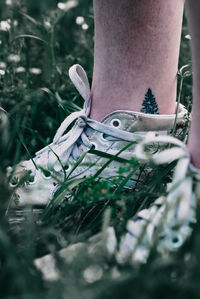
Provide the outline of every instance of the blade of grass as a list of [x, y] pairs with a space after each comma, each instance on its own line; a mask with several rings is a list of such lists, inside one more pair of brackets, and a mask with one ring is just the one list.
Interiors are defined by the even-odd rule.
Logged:
[[32, 157], [24, 141], [24, 139], [20, 131], [17, 131], [18, 136], [21, 143], [24, 147], [29, 156], [29, 157], [33, 163], [37, 170], [38, 168], [38, 167]]
[[48, 45], [49, 45], [46, 41], [39, 37], [34, 35], [26, 34], [21, 34], [19, 35], [18, 35], [15, 37], [14, 38], [12, 41], [13, 42], [18, 39], [25, 38], [29, 38], [37, 40], [42, 42]]
[[126, 184], [133, 175], [140, 167], [140, 165], [136, 166], [127, 176], [127, 178], [126, 176], [115, 190], [114, 193], [117, 194], [115, 193], [120, 193], [123, 189]]
[[95, 154], [101, 157], [108, 158], [109, 160], [98, 170], [94, 176], [94, 178], [98, 177], [103, 170], [113, 161], [117, 161], [117, 162], [133, 164], [135, 163], [135, 161], [126, 159], [119, 157], [118, 156], [124, 151], [134, 144], [135, 144], [135, 142], [131, 142], [123, 148], [115, 155], [113, 155], [99, 151], [95, 150], [90, 150], [89, 152], [93, 154]]
[[43, 222], [49, 218], [51, 214], [55, 213], [54, 212], [54, 209], [58, 207], [62, 202], [65, 198], [67, 194], [67, 190], [68, 190], [68, 194], [71, 190], [69, 189], [72, 189], [82, 182], [84, 179], [85, 178], [81, 178], [79, 179], [71, 180], [64, 183], [62, 185], [55, 193], [53, 198], [51, 199], [49, 203], [46, 207], [41, 217], [41, 219]]
[[28, 20], [33, 24], [37, 26], [41, 24], [38, 24], [38, 23], [34, 18], [27, 14], [21, 11], [18, 11], [19, 15], [20, 14]]

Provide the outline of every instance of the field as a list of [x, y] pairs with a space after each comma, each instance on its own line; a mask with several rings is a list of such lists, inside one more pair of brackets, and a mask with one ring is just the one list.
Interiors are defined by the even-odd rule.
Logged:
[[[94, 20], [91, 0], [77, 0], [61, 3], [55, 0], [32, 1], [28, 0], [0, 0], [0, 105], [7, 113], [2, 116], [0, 126], [0, 274], [0, 298], [43, 298], [54, 299], [65, 298], [73, 299], [84, 298], [88, 299], [113, 298], [180, 298], [200, 298], [199, 276], [200, 272], [200, 230], [199, 223], [195, 224], [192, 236], [178, 252], [163, 257], [156, 252], [156, 245], [152, 249], [148, 262], [143, 265], [118, 265], [114, 258], [110, 258], [96, 239], [97, 233], [104, 238], [105, 229], [110, 225], [114, 228], [118, 241], [125, 231], [127, 222], [136, 212], [148, 206], [166, 190], [166, 185], [170, 180], [174, 165], [170, 165], [164, 173], [163, 167], [153, 166], [152, 174], [147, 180], [145, 186], [138, 187], [137, 192], [123, 190], [123, 182], [118, 189], [116, 181], [103, 180], [97, 177], [90, 177], [76, 187], [72, 201], [67, 202], [64, 198], [43, 210], [17, 209], [10, 208], [10, 191], [5, 177], [7, 167], [34, 156], [34, 153], [51, 142], [60, 123], [71, 113], [83, 106], [82, 99], [70, 81], [68, 75], [68, 68], [75, 63], [79, 63], [86, 69], [90, 82], [92, 77]], [[46, 281], [35, 265], [34, 260], [50, 253], [54, 256], [57, 269], [57, 279]], [[186, 18], [184, 16], [179, 68], [191, 64], [190, 49]], [[181, 101], [191, 112], [192, 102], [192, 77], [187, 75], [180, 92], [181, 77], [179, 73], [178, 93]], [[76, 250], [68, 254], [68, 262], [58, 255], [58, 251], [78, 243]], [[122, 174], [128, 169], [122, 169], [118, 172]]]

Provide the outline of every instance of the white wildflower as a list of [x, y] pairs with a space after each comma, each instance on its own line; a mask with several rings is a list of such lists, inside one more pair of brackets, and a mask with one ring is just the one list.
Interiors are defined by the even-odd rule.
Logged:
[[0, 76], [4, 76], [5, 74], [5, 70], [1, 69], [0, 70]]
[[16, 68], [15, 71], [17, 73], [22, 73], [26, 71], [24, 67], [20, 66]]
[[10, 24], [10, 20], [5, 20], [7, 21], [1, 21], [0, 24], [0, 31], [9, 31], [11, 27]]
[[30, 68], [29, 71], [31, 74], [38, 75], [42, 73], [42, 70], [40, 68], [32, 67], [34, 68]]
[[12, 62], [17, 63], [21, 60], [20, 56], [16, 54], [10, 54], [8, 57], [8, 61]]
[[11, 0], [6, 0], [6, 5], [7, 5], [11, 6], [13, 3], [13, 1]]
[[82, 26], [83, 31], [84, 30], [87, 30], [89, 27], [85, 22]]
[[84, 17], [80, 16], [79, 15], [76, 19], [76, 24], [81, 25], [84, 23]]
[[1, 69], [5, 69], [6, 67], [6, 63], [2, 61], [0, 61], [0, 67]]
[[47, 28], [51, 28], [51, 25], [49, 21], [44, 21], [44, 26]]
[[57, 5], [58, 8], [62, 10], [67, 11], [76, 6], [77, 6], [78, 2], [75, 0], [71, 0], [64, 3], [62, 2], [59, 2]]
[[14, 19], [13, 24], [16, 28], [18, 26], [18, 22], [19, 21], [15, 20]]
[[185, 34], [185, 39], [191, 40], [191, 38], [192, 40], [191, 35], [187, 34], [186, 36]]

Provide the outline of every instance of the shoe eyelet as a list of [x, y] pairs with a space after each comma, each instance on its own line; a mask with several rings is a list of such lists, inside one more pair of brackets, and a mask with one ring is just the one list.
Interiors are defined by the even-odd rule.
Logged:
[[106, 135], [105, 133], [101, 133], [101, 135], [100, 135], [102, 140], [105, 142], [106, 141], [107, 141], [106, 137], [105, 139]]
[[66, 165], [62, 167], [62, 165], [58, 164], [53, 167], [54, 171], [58, 173], [59, 172], [64, 172], [62, 171], [69, 172], [71, 170], [71, 166], [68, 164], [66, 164]]
[[42, 170], [42, 174], [43, 178], [47, 180], [51, 178], [51, 172], [47, 170]]
[[111, 121], [111, 125], [116, 128], [120, 128], [121, 126], [121, 121], [118, 119], [114, 119]]
[[65, 172], [69, 172], [71, 170], [71, 166], [68, 164], [67, 163], [64, 167]]
[[19, 178], [15, 176], [12, 178], [11, 179], [9, 183], [10, 187], [14, 188], [18, 186], [19, 182]]
[[63, 170], [62, 166], [59, 164], [55, 164], [57, 165], [53, 165], [55, 166], [53, 167], [55, 172], [59, 172]]
[[176, 248], [180, 247], [182, 243], [182, 240], [181, 236], [178, 236], [176, 235], [172, 237], [171, 242], [172, 243], [174, 248]]
[[96, 143], [92, 142], [92, 146], [91, 146], [90, 150], [96, 150], [97, 146]]
[[37, 179], [37, 175], [35, 174], [31, 174], [28, 180], [27, 179], [27, 184], [30, 185], [34, 185], [36, 183]]

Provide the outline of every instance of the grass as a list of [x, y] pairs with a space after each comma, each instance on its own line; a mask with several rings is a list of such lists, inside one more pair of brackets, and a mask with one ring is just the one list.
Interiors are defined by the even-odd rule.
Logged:
[[[127, 221], [139, 210], [150, 205], [161, 194], [166, 193], [166, 185], [170, 180], [174, 163], [167, 168], [153, 166], [152, 173], [142, 188], [138, 185], [137, 192], [124, 190], [125, 177], [133, 171], [132, 164], [120, 168], [118, 180], [102, 180], [97, 176], [86, 179], [73, 190], [73, 201], [67, 200], [63, 197], [68, 186], [62, 186], [51, 205], [44, 210], [10, 210], [7, 215], [9, 192], [5, 178], [6, 167], [33, 156], [35, 152], [50, 142], [63, 119], [82, 105], [82, 100], [68, 79], [68, 67], [75, 63], [80, 63], [87, 71], [91, 82], [93, 58], [93, 13], [91, 0], [79, 0], [74, 7], [66, 11], [59, 9], [55, 0], [41, 1], [17, 0], [19, 1], [0, 1], [1, 18], [9, 30], [0, 30], [0, 104], [7, 112], [8, 118], [1, 119], [0, 189], [0, 290], [2, 298], [46, 298], [50, 299], [65, 298], [123, 298], [181, 298], [199, 298], [200, 289], [198, 279], [200, 272], [200, 243], [199, 224], [195, 226], [193, 236], [178, 253], [164, 259], [153, 250], [147, 264], [140, 267], [128, 265], [123, 267], [118, 265], [97, 247], [93, 253], [90, 238], [110, 225], [115, 228], [117, 239], [124, 233]], [[48, 253], [53, 253], [61, 277], [56, 282], [46, 282], [34, 264], [34, 260]], [[186, 19], [184, 18], [179, 68], [191, 62], [189, 42], [185, 37], [187, 33]], [[75, 257], [68, 263], [58, 256], [57, 251], [77, 242], [82, 244]], [[180, 101], [191, 109], [192, 77], [186, 77], [183, 83]], [[94, 276], [99, 273], [99, 278], [91, 284], [88, 274]]]

